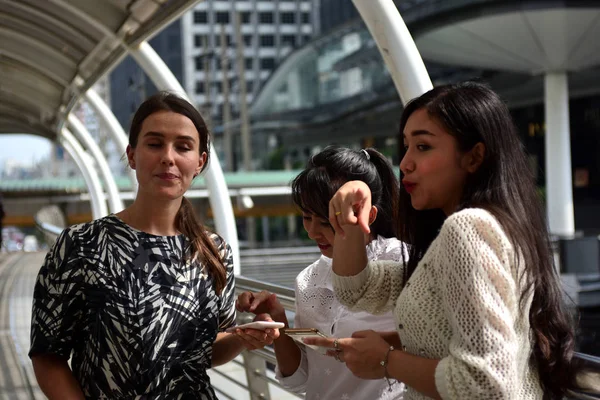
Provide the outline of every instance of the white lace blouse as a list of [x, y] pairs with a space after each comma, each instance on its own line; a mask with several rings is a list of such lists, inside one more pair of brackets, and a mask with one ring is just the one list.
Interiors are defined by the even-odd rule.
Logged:
[[[332, 283], [331, 259], [322, 255], [317, 261], [306, 268], [297, 276], [295, 285], [296, 303], [295, 327], [317, 328], [322, 332], [332, 337], [342, 338], [349, 337], [356, 331], [371, 329], [377, 331], [396, 331], [396, 326], [392, 312], [376, 315], [365, 312], [351, 312], [335, 298]], [[377, 380], [365, 380], [355, 377], [345, 364], [308, 348], [301, 347], [301, 363], [293, 375], [284, 378], [277, 368], [277, 378], [284, 387], [296, 393], [306, 393], [306, 400], [380, 400], [402, 399], [403, 385], [397, 383], [393, 385], [390, 393], [388, 383], [383, 379]], [[392, 260], [398, 262], [402, 259], [402, 253], [405, 249], [401, 242], [395, 238], [389, 239], [379, 236], [367, 246], [367, 255], [369, 260]]]

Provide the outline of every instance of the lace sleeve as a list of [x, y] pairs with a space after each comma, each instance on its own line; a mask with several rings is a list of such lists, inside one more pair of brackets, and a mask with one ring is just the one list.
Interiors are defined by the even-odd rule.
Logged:
[[[299, 366], [292, 375], [284, 377], [281, 373], [278, 367], [276, 367], [276, 377], [283, 387], [295, 393], [301, 394], [306, 392], [306, 384], [308, 380], [308, 361], [306, 353], [306, 348], [303, 346], [298, 346], [301, 353], [301, 358]], [[294, 327], [298, 327], [301, 325], [298, 307], [298, 300], [296, 300], [296, 312], [294, 319]], [[295, 291], [296, 299], [299, 298], [298, 280], [296, 280]]]
[[395, 261], [370, 261], [367, 265], [365, 269], [355, 276], [339, 276], [333, 272], [333, 284], [336, 296], [340, 302], [346, 306], [352, 311], [365, 311], [374, 314], [381, 314], [392, 310], [395, 306], [396, 301], [403, 287], [403, 264]]

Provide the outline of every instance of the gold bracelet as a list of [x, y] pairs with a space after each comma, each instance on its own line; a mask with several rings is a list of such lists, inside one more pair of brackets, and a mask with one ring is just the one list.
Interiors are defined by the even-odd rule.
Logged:
[[381, 361], [380, 364], [384, 369], [384, 377], [386, 380], [388, 384], [389, 389], [388, 387], [389, 392], [392, 392], [392, 386], [398, 381], [390, 378], [388, 374], [387, 367], [390, 353], [394, 350], [395, 350], [394, 346], [390, 346], [385, 356], [384, 360]]

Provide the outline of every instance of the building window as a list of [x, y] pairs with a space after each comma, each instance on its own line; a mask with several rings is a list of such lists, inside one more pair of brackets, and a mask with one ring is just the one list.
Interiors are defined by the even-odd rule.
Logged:
[[246, 84], [246, 89], [247, 93], [249, 93], [253, 92], [253, 85], [254, 87], [253, 83], [255, 82], [251, 81], [247, 81]]
[[260, 38], [260, 45], [263, 47], [274, 47], [275, 43], [274, 36], [272, 35], [261, 35]]
[[219, 23], [226, 24], [230, 22], [229, 13], [230, 12], [216, 12], [215, 16], [216, 20], [216, 23]]
[[303, 38], [303, 43], [309, 42], [311, 40], [311, 36], [309, 35], [304, 35]]
[[264, 58], [260, 60], [260, 64], [261, 70], [273, 70], [275, 67], [275, 62], [274, 58]]
[[288, 24], [295, 24], [296, 20], [296, 14], [293, 12], [284, 12], [280, 14], [280, 19], [281, 23]]
[[201, 94], [204, 93], [204, 82], [200, 81], [196, 81], [195, 89], [195, 93], [197, 94]]
[[251, 23], [251, 12], [242, 12], [241, 15], [241, 22], [244, 23]]
[[296, 45], [296, 36], [294, 35], [283, 35], [281, 41], [282, 39], [282, 45], [284, 46], [288, 45], [287, 46], [295, 47]]
[[222, 82], [217, 81], [219, 82], [214, 82], [214, 84], [218, 93], [222, 93]]
[[194, 14], [194, 23], [206, 23], [208, 22], [207, 13], [204, 11], [195, 11]]
[[243, 37], [243, 41], [245, 46], [252, 46], [252, 35], [244, 35]]
[[246, 58], [245, 61], [245, 69], [248, 70], [252, 70], [253, 68], [253, 59], [251, 58]]
[[194, 35], [194, 46], [197, 47], [203, 47], [204, 45], [203, 39], [204, 40], [206, 40], [204, 35]]
[[194, 58], [195, 64], [195, 70], [198, 71], [202, 71], [204, 68], [204, 61], [202, 56], [197, 56]]
[[260, 12], [259, 15], [259, 22], [262, 23], [266, 24], [270, 24], [274, 23], [273, 13], [271, 12]]
[[[223, 70], [222, 59], [219, 55], [219, 58], [216, 58], [215, 62], [215, 66], [217, 70]], [[231, 70], [232, 68], [231, 62], [227, 62], [228, 70]]]
[[307, 24], [310, 23], [310, 13], [304, 12], [302, 14], [302, 22], [303, 24]]
[[[220, 47], [221, 45], [221, 36], [219, 35], [217, 36], [215, 36], [215, 45], [216, 47]], [[230, 35], [225, 35], [226, 42], [226, 46], [231, 46], [232, 43], [232, 39]]]

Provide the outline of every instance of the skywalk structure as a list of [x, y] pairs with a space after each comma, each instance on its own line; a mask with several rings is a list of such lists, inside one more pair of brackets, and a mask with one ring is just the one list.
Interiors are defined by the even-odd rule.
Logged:
[[[112, 113], [91, 87], [98, 78], [107, 73], [127, 54], [131, 54], [159, 89], [167, 89], [186, 95], [180, 84], [148, 44], [146, 40], [198, 2], [186, 0], [115, 0], [103, 2], [84, 2], [69, 0], [1, 0], [0, 20], [0, 133], [28, 133], [42, 136], [61, 143], [77, 163], [88, 185], [93, 218], [121, 210], [123, 205], [118, 188], [103, 155], [86, 130], [70, 113], [79, 101], [88, 101], [111, 130], [112, 138], [122, 153], [128, 140]], [[470, 67], [525, 72], [544, 76], [546, 119], [546, 184], [549, 222], [552, 233], [569, 236], [575, 232], [574, 220], [570, 145], [567, 73], [574, 79], [600, 63], [600, 52], [594, 50], [600, 31], [600, 8], [595, 1], [557, 1], [531, 0], [519, 2], [492, 0], [449, 1], [413, 0], [403, 10], [414, 23], [411, 27], [422, 54], [429, 60]], [[397, 11], [392, 0], [371, 2], [356, 0], [355, 4], [383, 57], [402, 102], [416, 96], [431, 87], [431, 81], [411, 36]], [[237, 234], [230, 200], [217, 157], [213, 150], [213, 161], [206, 175], [211, 205], [218, 231], [237, 249]], [[592, 81], [584, 88], [589, 92], [595, 90]], [[269, 83], [263, 92], [269, 93]]]
[[[88, 101], [112, 129], [113, 138], [123, 152], [127, 142], [125, 135], [106, 106], [90, 88], [98, 78], [110, 71], [126, 54], [131, 54], [159, 89], [168, 89], [187, 97], [180, 84], [145, 40], [197, 3], [189, 0], [108, 0], [99, 2], [70, 0], [0, 0], [0, 133], [23, 133], [39, 135], [61, 143], [77, 162], [89, 190], [94, 219], [122, 209], [119, 192], [103, 155], [86, 130], [70, 114], [79, 101]], [[469, 59], [469, 50], [486, 53], [490, 65], [545, 74], [547, 114], [547, 144], [550, 168], [547, 180], [555, 179], [557, 186], [548, 185], [548, 197], [553, 197], [549, 210], [551, 230], [566, 235], [573, 231], [572, 190], [568, 145], [569, 141], [566, 72], [596, 64], [597, 56], [592, 38], [597, 38], [600, 18], [597, 1], [496, 1], [492, 0], [411, 1], [432, 15], [445, 11], [450, 18], [455, 10], [462, 13], [458, 20], [436, 19], [418, 39], [427, 56], [446, 62], [484, 62], [475, 57]], [[417, 47], [392, 0], [355, 0], [353, 1], [378, 47], [401, 100], [405, 102], [431, 88], [432, 84]], [[231, 245], [237, 257], [238, 243], [231, 203], [215, 151], [206, 176], [211, 205], [218, 230]], [[252, 362], [246, 363], [246, 373], [253, 398], [270, 398], [256, 380], [256, 374], [264, 374], [264, 361], [260, 367]], [[445, 51], [459, 40], [438, 44], [458, 35], [465, 39], [481, 37], [463, 49], [462, 57], [455, 56], [461, 49]], [[274, 292], [280, 289], [240, 278], [238, 290], [267, 290]], [[508, 20], [494, 18], [511, 18], [510, 4], [516, 21], [525, 21], [520, 28], [507, 29]], [[545, 61], [536, 63], [528, 59], [531, 55], [516, 53], [538, 51]], [[531, 48], [517, 48], [530, 42]], [[486, 11], [475, 6], [491, 6]], [[263, 358], [274, 361], [271, 354]], [[287, 291], [288, 301], [294, 294]], [[515, 34], [512, 40], [502, 38]], [[553, 54], [553, 46], [561, 50]]]
[[[187, 98], [180, 84], [146, 41], [150, 37], [194, 5], [198, 1], [182, 0], [118, 0], [97, 2], [65, 0], [1, 0], [0, 6], [0, 133], [24, 133], [38, 135], [60, 142], [76, 162], [84, 177], [91, 196], [92, 216], [98, 218], [110, 212], [120, 211], [123, 207], [117, 186], [105, 158], [85, 128], [70, 114], [79, 101], [88, 101], [108, 127], [113, 140], [124, 154], [128, 139], [111, 111], [91, 88], [100, 77], [107, 73], [127, 54], [131, 54], [158, 89], [174, 91]], [[231, 205], [217, 156], [211, 151], [212, 163], [205, 175], [210, 189], [210, 200], [217, 228], [234, 249], [238, 248], [237, 233]], [[108, 208], [104, 197], [105, 190], [108, 198]]]

